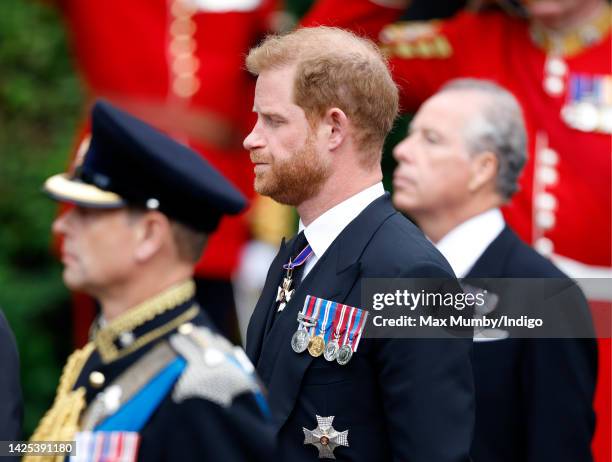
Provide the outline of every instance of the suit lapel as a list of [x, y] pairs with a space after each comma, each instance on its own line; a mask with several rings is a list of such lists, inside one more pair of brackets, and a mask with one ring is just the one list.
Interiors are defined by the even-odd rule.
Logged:
[[264, 383], [268, 388], [272, 413], [278, 429], [283, 425], [294, 407], [301, 385], [302, 379], [313, 359], [308, 353], [296, 354], [291, 347], [291, 337], [298, 327], [297, 314], [302, 307], [306, 296], [310, 295], [343, 303], [360, 277], [360, 257], [372, 236], [385, 220], [397, 212], [392, 208], [388, 194], [372, 203], [352, 222], [346, 227], [301, 283], [291, 300], [277, 318], [268, 335], [264, 338], [257, 370]]
[[246, 351], [247, 355], [253, 364], [258, 364], [263, 341], [271, 323], [274, 313], [274, 309], [273, 305], [276, 298], [277, 287], [279, 286], [283, 275], [282, 265], [288, 260], [291, 246], [286, 244], [284, 237], [277, 254], [269, 269], [264, 287], [249, 322], [247, 333]]

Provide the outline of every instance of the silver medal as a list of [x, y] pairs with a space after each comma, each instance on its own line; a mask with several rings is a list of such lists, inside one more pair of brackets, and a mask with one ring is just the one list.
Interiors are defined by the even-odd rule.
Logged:
[[346, 365], [350, 360], [352, 356], [353, 352], [350, 346], [351, 345], [346, 344], [341, 346], [337, 354], [337, 359], [338, 364], [342, 365]]
[[306, 329], [299, 328], [293, 335], [291, 340], [291, 344], [292, 348], [296, 353], [300, 353], [305, 352], [307, 348], [309, 343], [309, 335]]
[[333, 361], [337, 358], [339, 349], [340, 349], [339, 345], [337, 341], [338, 340], [331, 340], [326, 346], [324, 352], [324, 358], [328, 361]]

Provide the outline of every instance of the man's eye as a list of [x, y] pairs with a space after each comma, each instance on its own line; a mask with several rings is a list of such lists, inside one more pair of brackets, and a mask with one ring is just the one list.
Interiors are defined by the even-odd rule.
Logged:
[[271, 126], [275, 127], [280, 125], [284, 122], [282, 120], [276, 117], [266, 116], [263, 117], [265, 123], [270, 126]]
[[437, 144], [441, 141], [439, 136], [433, 132], [425, 131], [423, 136], [427, 142], [433, 144]]

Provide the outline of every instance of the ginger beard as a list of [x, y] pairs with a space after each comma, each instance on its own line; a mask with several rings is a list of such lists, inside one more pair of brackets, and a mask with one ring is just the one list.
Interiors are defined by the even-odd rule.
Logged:
[[314, 134], [310, 133], [301, 149], [294, 151], [292, 155], [284, 159], [274, 158], [258, 151], [251, 151], [251, 159], [253, 163], [264, 162], [269, 163], [264, 171], [256, 171], [254, 185], [255, 191], [262, 195], [267, 196], [282, 204], [296, 206], [318, 194], [323, 184], [329, 177], [331, 173], [329, 162], [325, 160], [317, 153]]

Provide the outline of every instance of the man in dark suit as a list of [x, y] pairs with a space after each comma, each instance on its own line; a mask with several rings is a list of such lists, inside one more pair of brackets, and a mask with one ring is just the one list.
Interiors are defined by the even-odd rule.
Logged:
[[[473, 422], [473, 389], [470, 354], [472, 339], [433, 340], [363, 339], [359, 344], [362, 310], [361, 288], [364, 278], [454, 277], [451, 268], [419, 230], [395, 210], [383, 188], [380, 161], [383, 142], [393, 123], [398, 105], [397, 90], [379, 50], [374, 45], [338, 28], [301, 29], [282, 37], [272, 36], [248, 54], [247, 67], [257, 78], [254, 106], [258, 121], [244, 143], [255, 166], [255, 190], [296, 208], [300, 218], [300, 234], [283, 244], [269, 270], [263, 292], [251, 319], [247, 335], [247, 353], [267, 387], [278, 439], [278, 460], [297, 462], [328, 458], [356, 461], [467, 461]], [[325, 325], [346, 333], [337, 356], [333, 341], [318, 340], [306, 331]], [[336, 307], [335, 316], [326, 317], [328, 307]], [[310, 305], [321, 298], [335, 303]]]
[[[465, 79], [451, 82], [423, 104], [412, 121], [408, 136], [394, 148], [398, 166], [394, 174], [394, 204], [411, 216], [447, 259], [459, 278], [567, 278], [552, 263], [523, 243], [505, 223], [498, 207], [509, 200], [517, 189], [517, 181], [526, 159], [526, 135], [521, 110], [513, 95], [498, 85], [483, 80]], [[594, 429], [593, 399], [595, 384], [597, 356], [595, 340], [586, 338], [542, 339], [505, 338], [505, 330], [474, 337], [474, 368], [476, 392], [476, 423], [472, 454], [475, 462], [533, 462], [547, 460], [574, 462], [591, 460], [590, 445]], [[575, 310], [590, 323], [586, 302], [580, 292]]]
[[21, 427], [23, 411], [20, 383], [19, 360], [16, 342], [9, 325], [1, 309], [0, 311], [0, 361], [2, 373], [0, 375], [0, 440], [18, 440], [21, 434]]
[[[93, 327], [90, 342], [70, 356], [62, 373], [55, 400], [33, 434], [31, 441], [76, 441], [78, 460], [167, 461], [223, 460], [232, 461], [268, 461], [273, 444], [269, 412], [251, 365], [243, 352], [216, 333], [208, 317], [195, 300], [194, 268], [208, 237], [225, 214], [237, 214], [247, 203], [241, 193], [196, 153], [134, 117], [105, 102], [97, 102], [92, 111], [92, 140], [81, 164], [74, 173], [54, 175], [45, 182], [44, 191], [54, 199], [71, 205], [53, 224], [53, 231], [62, 237], [63, 280], [69, 288], [93, 295], [101, 305], [101, 316]], [[24, 459], [40, 462], [62, 458], [46, 454], [43, 458], [31, 454]]]

